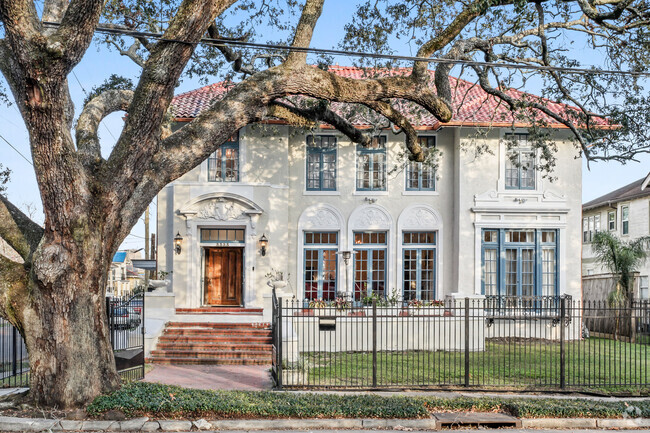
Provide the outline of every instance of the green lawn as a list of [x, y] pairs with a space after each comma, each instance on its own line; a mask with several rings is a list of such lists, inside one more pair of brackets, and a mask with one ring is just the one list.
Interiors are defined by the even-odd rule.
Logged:
[[[650, 368], [649, 346], [596, 338], [565, 344], [566, 368], [566, 385], [571, 388], [586, 388], [600, 391], [621, 392], [643, 392], [642, 384], [650, 384]], [[560, 343], [539, 341], [519, 342], [487, 341], [485, 351], [471, 352], [469, 357], [470, 385], [487, 388], [501, 386], [516, 388], [558, 388], [560, 383]], [[419, 386], [462, 385], [465, 379], [465, 356], [463, 352], [408, 351], [404, 352], [378, 352], [377, 357], [377, 386]], [[352, 387], [368, 387], [373, 385], [372, 353], [331, 353], [320, 352], [304, 354], [299, 362], [291, 367], [299, 373], [287, 376], [285, 385], [306, 385]]]

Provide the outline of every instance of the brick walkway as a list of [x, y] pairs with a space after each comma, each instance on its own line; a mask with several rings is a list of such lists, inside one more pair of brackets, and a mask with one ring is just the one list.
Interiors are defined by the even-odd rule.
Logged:
[[154, 365], [152, 370], [145, 375], [144, 382], [153, 382], [180, 386], [188, 388], [205, 389], [238, 390], [269, 390], [273, 387], [268, 366], [211, 365]]

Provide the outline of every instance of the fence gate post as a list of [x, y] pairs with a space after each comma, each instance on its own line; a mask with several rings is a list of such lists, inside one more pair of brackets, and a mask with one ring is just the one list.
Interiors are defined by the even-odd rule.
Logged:
[[[12, 326], [13, 334], [12, 348], [13, 352], [12, 357], [12, 361], [13, 366], [12, 369], [12, 373], [14, 377], [17, 376], [17, 372], [18, 370], [17, 365], [18, 361], [17, 357], [18, 343], [17, 345], [18, 333], [17, 328], [16, 328]], [[22, 371], [22, 365], [21, 367], [21, 373]]]
[[282, 360], [283, 362], [282, 343], [283, 336], [282, 331], [282, 311], [283, 301], [282, 297], [278, 298], [277, 323], [277, 343], [276, 350], [277, 360], [276, 358], [277, 366], [277, 385], [279, 389], [282, 389], [283, 383]]
[[373, 368], [372, 379], [373, 387], [377, 387], [377, 308], [376, 299], [373, 299], [372, 304], [372, 364]]
[[560, 299], [560, 389], [564, 389], [566, 386], [566, 362], [564, 348], [564, 320], [566, 316], [566, 297], [562, 296]]
[[465, 342], [464, 346], [465, 350], [464, 363], [464, 370], [465, 374], [464, 383], [465, 387], [469, 387], [470, 383], [470, 339], [469, 335], [470, 327], [469, 319], [470, 311], [469, 299], [470, 298], [466, 297], [464, 307], [465, 314], [464, 315], [465, 319], [464, 328], [464, 336]]

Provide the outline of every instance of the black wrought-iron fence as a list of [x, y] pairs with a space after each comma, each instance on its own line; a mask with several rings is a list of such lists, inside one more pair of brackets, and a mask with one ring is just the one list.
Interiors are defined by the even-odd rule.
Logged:
[[125, 295], [106, 299], [111, 342], [113, 349], [117, 369], [123, 379], [130, 380], [137, 380], [144, 377], [144, 341], [145, 331], [144, 327], [145, 297], [143, 291], [135, 294], [130, 293]]
[[[106, 299], [111, 341], [118, 371], [124, 380], [135, 380], [144, 378], [144, 293], [137, 293]], [[0, 387], [29, 387], [29, 363], [27, 350], [22, 337], [16, 328], [7, 321], [0, 318]]]
[[273, 308], [274, 377], [278, 386], [284, 388], [425, 388], [460, 387], [480, 389], [581, 390], [626, 393], [649, 393], [650, 315], [648, 301], [636, 301], [630, 306], [613, 307], [601, 302], [582, 302], [566, 297], [525, 298], [489, 297], [479, 299], [475, 298], [449, 299], [440, 304], [390, 305], [373, 300], [372, 304], [361, 306], [339, 301], [332, 305], [277, 299]]
[[1, 387], [24, 387], [28, 385], [29, 365], [27, 351], [22, 337], [16, 328], [4, 319], [0, 318], [0, 360], [1, 364], [0, 373], [0, 381]]

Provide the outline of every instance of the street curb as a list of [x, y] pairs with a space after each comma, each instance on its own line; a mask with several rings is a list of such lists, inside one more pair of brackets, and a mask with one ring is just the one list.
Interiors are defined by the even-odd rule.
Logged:
[[[437, 428], [435, 418], [419, 419], [352, 419], [348, 418], [330, 419], [301, 419], [205, 420], [151, 420], [145, 417], [121, 421], [86, 420], [79, 421], [10, 417], [0, 416], [0, 432], [54, 432], [75, 431], [98, 432], [121, 431], [162, 432], [174, 432], [196, 430], [236, 430], [241, 431], [264, 430], [295, 430], [312, 429], [330, 430], [347, 429], [353, 430], [376, 429], [394, 429], [433, 430]], [[650, 418], [605, 419], [575, 418], [521, 418], [522, 428], [559, 429], [593, 429], [597, 428], [618, 429], [634, 429], [650, 427]]]

